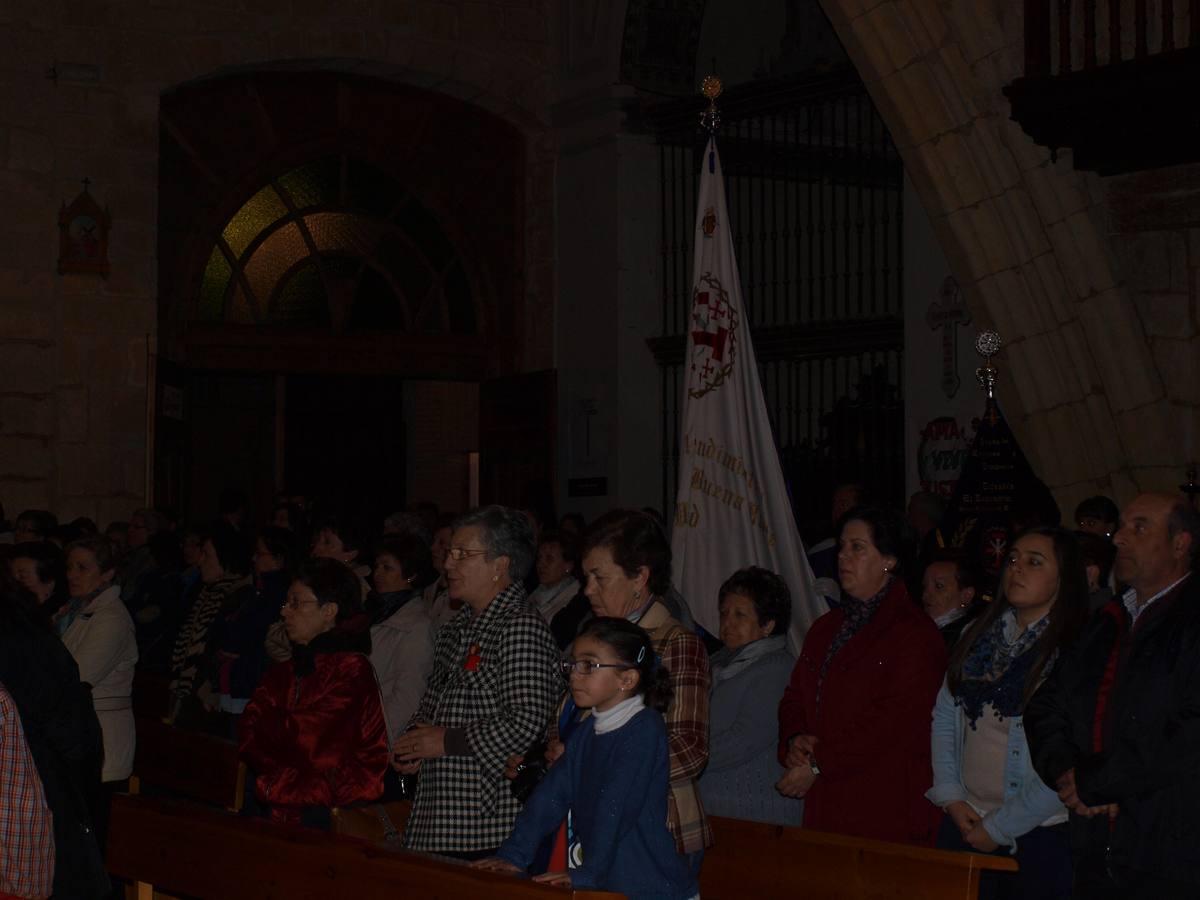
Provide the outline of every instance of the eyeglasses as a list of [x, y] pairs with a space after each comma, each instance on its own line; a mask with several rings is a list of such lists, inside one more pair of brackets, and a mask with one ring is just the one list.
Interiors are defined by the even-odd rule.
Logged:
[[447, 556], [453, 560], [460, 561], [470, 556], [482, 554], [488, 552], [484, 549], [470, 549], [459, 547], [450, 547], [447, 551]]
[[573, 672], [585, 676], [589, 676], [599, 669], [605, 668], [622, 669], [620, 670], [630, 669], [636, 667], [623, 664], [609, 664], [601, 663], [590, 660], [578, 660], [565, 657], [560, 663], [561, 672], [565, 678], [569, 678]]
[[319, 600], [307, 599], [303, 599], [299, 600], [295, 599], [287, 599], [281, 605], [281, 609], [288, 609], [292, 611], [296, 611], [302, 606], [310, 603], [320, 605]]

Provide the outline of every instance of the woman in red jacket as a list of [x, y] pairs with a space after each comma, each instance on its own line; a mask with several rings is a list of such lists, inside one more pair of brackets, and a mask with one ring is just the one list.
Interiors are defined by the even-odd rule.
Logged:
[[265, 675], [240, 720], [240, 754], [256, 776], [257, 798], [270, 806], [272, 820], [328, 828], [330, 808], [377, 799], [382, 794], [384, 776], [388, 763], [388, 739], [378, 684], [369, 658], [370, 638], [362, 608], [359, 577], [337, 560], [315, 559], [304, 566], [292, 584], [281, 610], [293, 651], [291, 659], [273, 666]]
[[838, 569], [844, 603], [812, 624], [780, 706], [780, 760], [788, 769], [777, 787], [785, 796], [805, 798], [804, 827], [856, 836], [932, 846], [941, 814], [923, 799], [932, 781], [929, 733], [933, 705], [945, 671], [947, 654], [936, 626], [910, 598], [898, 569], [903, 558], [900, 516], [878, 509], [860, 508], [847, 513], [840, 530]]

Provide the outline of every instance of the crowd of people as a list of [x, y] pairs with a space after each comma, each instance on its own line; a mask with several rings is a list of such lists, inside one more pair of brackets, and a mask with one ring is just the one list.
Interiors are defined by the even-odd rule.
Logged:
[[858, 485], [834, 491], [832, 538], [812, 548], [812, 566], [827, 607], [798, 649], [788, 646], [793, 587], [758, 565], [735, 570], [717, 590], [718, 633], [705, 632], [671, 582], [671, 549], [661, 518], [652, 510], [614, 510], [588, 524], [574, 514], [550, 523], [533, 511], [489, 505], [454, 517], [423, 503], [365, 530], [351, 517], [315, 513], [302, 498], [280, 497], [267, 523], [251, 531], [240, 494], [228, 492], [216, 522], [193, 530], [150, 508], [100, 531], [87, 519], [60, 525], [48, 511], [26, 510], [0, 536], [0, 752], [7, 771], [0, 802], [0, 897], [103, 897], [110, 891], [102, 859], [111, 796], [127, 788], [137, 739], [132, 699], [135, 671], [154, 672], [169, 685], [169, 722], [236, 741], [253, 777], [247, 812], [281, 822], [328, 830], [335, 810], [409, 798], [403, 846], [558, 884], [676, 900], [695, 898], [714, 815], [947, 849], [1014, 856], [1019, 871], [984, 879], [985, 898], [1193, 897], [1200, 894], [1192, 809], [1200, 791], [1200, 587], [1191, 574], [1200, 540], [1200, 516], [1180, 496], [1143, 494], [1121, 510], [1103, 496], [1080, 504], [1071, 530], [1050, 515], [1013, 524], [1003, 565], [990, 577], [964, 552], [940, 546], [938, 498], [917, 494], [904, 515], [872, 504]]

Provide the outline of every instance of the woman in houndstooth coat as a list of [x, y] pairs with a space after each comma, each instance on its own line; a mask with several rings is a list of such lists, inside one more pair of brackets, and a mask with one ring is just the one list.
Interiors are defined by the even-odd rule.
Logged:
[[524, 751], [540, 736], [562, 691], [558, 649], [545, 622], [527, 603], [523, 582], [534, 558], [532, 527], [520, 512], [490, 505], [456, 521], [444, 569], [450, 597], [464, 601], [461, 610], [438, 631], [432, 675], [415, 716], [393, 747], [393, 764], [402, 775], [420, 772], [412, 813], [403, 838], [406, 848], [471, 859], [491, 856], [508, 835], [520, 807], [503, 776], [506, 758]]

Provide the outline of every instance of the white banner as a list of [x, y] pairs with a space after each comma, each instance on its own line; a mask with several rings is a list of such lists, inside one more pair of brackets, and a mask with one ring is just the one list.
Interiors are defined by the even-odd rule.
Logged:
[[714, 140], [710, 138], [703, 164], [697, 207], [692, 309], [686, 355], [679, 481], [672, 539], [674, 583], [686, 599], [697, 621], [715, 636], [719, 630], [718, 591], [722, 582], [740, 568], [756, 564], [780, 574], [792, 593], [792, 643], [797, 651], [810, 624], [828, 608], [813, 588], [813, 577], [794, 520], [760, 384], [728, 221], [722, 171]]

